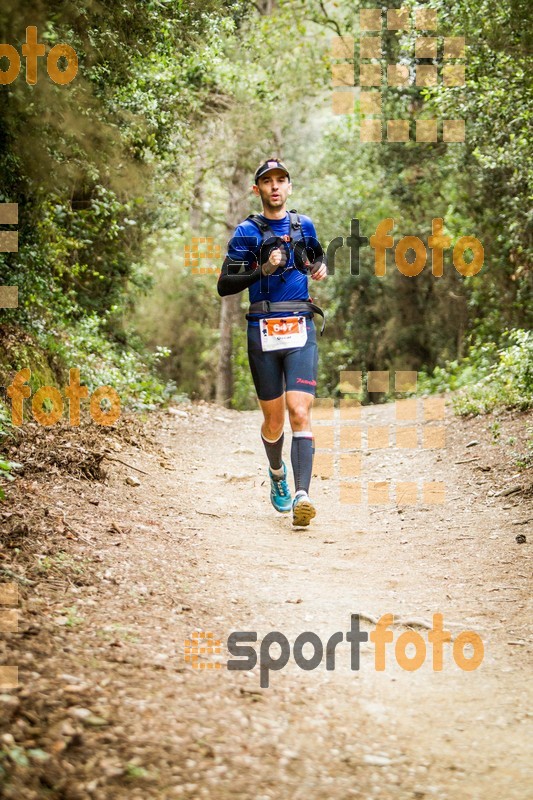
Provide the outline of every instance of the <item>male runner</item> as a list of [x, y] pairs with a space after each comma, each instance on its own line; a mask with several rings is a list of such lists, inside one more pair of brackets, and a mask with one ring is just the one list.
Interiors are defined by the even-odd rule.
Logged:
[[[218, 292], [222, 296], [238, 293], [248, 287], [251, 306], [248, 315], [248, 357], [257, 394], [264, 417], [261, 433], [270, 467], [271, 502], [278, 512], [293, 512], [293, 526], [307, 526], [317, 512], [308, 494], [312, 473], [314, 442], [311, 427], [311, 410], [316, 389], [318, 357], [313, 311], [323, 313], [310, 301], [307, 275], [318, 282], [326, 277], [327, 269], [313, 223], [309, 218], [286, 210], [286, 202], [293, 189], [289, 172], [278, 158], [274, 157], [259, 166], [255, 174], [253, 193], [262, 200], [262, 215], [252, 215], [237, 227], [231, 240], [218, 282]], [[285, 407], [287, 407], [292, 431], [291, 459], [295, 484], [295, 495], [292, 501], [287, 481], [287, 470], [282, 458], [284, 438]]]

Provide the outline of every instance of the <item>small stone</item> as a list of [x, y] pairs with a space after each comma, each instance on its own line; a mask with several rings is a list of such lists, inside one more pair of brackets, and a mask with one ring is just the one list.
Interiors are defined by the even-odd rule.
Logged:
[[128, 476], [125, 482], [130, 486], [137, 487], [141, 485], [141, 482], [137, 477], [133, 476]]
[[182, 418], [187, 418], [188, 416], [187, 412], [181, 410], [173, 407], [170, 407], [167, 409], [167, 413]]
[[69, 719], [63, 719], [53, 725], [48, 731], [48, 735], [54, 737], [59, 736], [70, 737], [74, 736], [77, 732], [73, 725]]
[[69, 684], [64, 687], [64, 692], [70, 694], [74, 694], [86, 692], [91, 688], [90, 684]]
[[28, 755], [34, 760], [40, 762], [44, 762], [50, 760], [50, 754], [46, 752], [40, 748], [34, 748], [27, 751]]
[[100, 716], [91, 714], [90, 716], [82, 720], [84, 724], [88, 725], [92, 727], [101, 727], [105, 726], [109, 724], [108, 720]]
[[526, 543], [526, 536], [523, 534], [519, 534], [514, 538], [516, 538], [516, 542], [519, 544], [523, 544]]
[[70, 684], [79, 683], [83, 683], [84, 679], [80, 677], [67, 673], [62, 673], [57, 677], [61, 680], [65, 681]]
[[73, 707], [69, 709], [68, 714], [73, 717], [82, 721], [84, 721], [92, 715], [92, 711], [89, 709], [81, 707]]
[[363, 758], [364, 763], [368, 765], [375, 766], [387, 766], [393, 764], [392, 760], [388, 758], [383, 756], [371, 755], [365, 755]]
[[228, 482], [233, 483], [239, 483], [243, 481], [254, 479], [256, 477], [255, 474], [245, 473], [232, 473], [226, 472], [222, 475]]
[[466, 444], [467, 449], [468, 448], [479, 445], [480, 444], [479, 441], [475, 440], [473, 440]]
[[110, 758], [100, 761], [100, 768], [105, 776], [109, 778], [113, 778], [118, 777], [124, 774], [124, 768], [116, 758]]

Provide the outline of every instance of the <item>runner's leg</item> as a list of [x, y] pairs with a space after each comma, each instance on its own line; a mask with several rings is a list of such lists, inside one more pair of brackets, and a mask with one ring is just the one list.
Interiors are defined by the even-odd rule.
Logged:
[[261, 431], [262, 439], [271, 468], [279, 478], [282, 474], [282, 465], [283, 431], [285, 415], [285, 402], [284, 398], [285, 382], [283, 370], [283, 360], [278, 352], [263, 352], [261, 345], [259, 327], [249, 325], [248, 332], [248, 358], [256, 391], [264, 416], [264, 420]]
[[314, 398], [312, 394], [298, 391], [288, 391], [286, 395], [290, 421], [293, 434], [291, 449], [291, 459], [294, 475], [296, 493], [301, 490], [308, 494], [312, 475], [314, 448], [314, 441], [311, 426], [311, 410]]
[[284, 435], [283, 431], [285, 416], [285, 399], [283, 395], [275, 399], [266, 401], [259, 400], [261, 408], [263, 412], [264, 419], [261, 430], [261, 435], [263, 443], [265, 447], [271, 470], [275, 477], [279, 477], [283, 474], [282, 459], [282, 454], [284, 439]]
[[278, 352], [263, 352], [258, 327], [248, 326], [248, 357], [254, 383], [264, 418], [261, 435], [270, 466], [269, 473], [271, 484], [271, 501], [275, 509], [281, 513], [289, 512], [293, 504], [287, 480], [287, 472], [282, 459], [282, 453], [284, 438], [283, 430], [285, 418], [285, 380], [283, 366], [283, 356]]
[[295, 527], [307, 527], [312, 519], [316, 516], [316, 509], [308, 494], [312, 473], [314, 446], [313, 435], [311, 431], [310, 414], [313, 401], [313, 395], [309, 393], [296, 391], [288, 391], [286, 395], [289, 414], [293, 431], [293, 437], [291, 449], [291, 458], [294, 474], [296, 489], [292, 506], [293, 517], [292, 522]]
[[308, 492], [311, 480], [314, 449], [314, 443], [311, 425], [311, 410], [316, 389], [318, 365], [318, 350], [316, 340], [316, 331], [312, 319], [306, 322], [308, 336], [306, 344], [300, 348], [294, 348], [287, 352], [284, 361], [284, 367], [286, 386], [286, 399], [293, 436], [291, 451], [291, 458], [294, 474], [296, 491]]

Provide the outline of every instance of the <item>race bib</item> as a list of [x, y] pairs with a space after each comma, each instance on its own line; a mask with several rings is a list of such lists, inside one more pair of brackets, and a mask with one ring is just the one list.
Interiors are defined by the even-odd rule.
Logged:
[[307, 330], [305, 317], [285, 317], [283, 318], [264, 318], [260, 319], [261, 342], [263, 351], [271, 351], [299, 347], [303, 347], [307, 340]]

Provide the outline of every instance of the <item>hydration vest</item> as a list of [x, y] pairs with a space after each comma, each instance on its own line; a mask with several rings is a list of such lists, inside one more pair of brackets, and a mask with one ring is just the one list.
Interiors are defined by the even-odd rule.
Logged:
[[[262, 264], [267, 260], [272, 250], [284, 246], [288, 251], [288, 259], [291, 251], [294, 253], [294, 267], [304, 274], [308, 274], [309, 261], [306, 251], [306, 242], [300, 217], [296, 210], [289, 210], [290, 222], [289, 235], [278, 236], [273, 232], [265, 218], [257, 214], [249, 215], [247, 219], [253, 222], [259, 229], [262, 235], [262, 239], [260, 247], [259, 263]], [[266, 248], [265, 252], [262, 251]]]
[[[294, 267], [304, 274], [309, 274], [311, 264], [307, 253], [306, 242], [300, 217], [296, 210], [290, 210], [290, 233], [281, 237], [277, 236], [271, 229], [267, 221], [258, 214], [249, 215], [247, 219], [253, 222], [259, 229], [262, 235], [259, 258], [260, 263], [265, 263], [273, 249], [283, 246], [294, 252]], [[321, 331], [321, 336], [325, 328], [325, 315], [322, 309], [310, 300], [277, 302], [263, 301], [251, 304], [246, 319], [250, 319], [258, 314], [294, 312], [298, 314], [302, 311], [319, 314], [323, 320]], [[313, 254], [313, 260], [317, 257], [323, 257], [323, 251], [318, 241], [316, 245], [310, 248]], [[265, 253], [261, 253], [263, 248], [267, 248]], [[282, 272], [281, 279], [285, 280]], [[254, 266], [258, 266], [257, 262]]]

